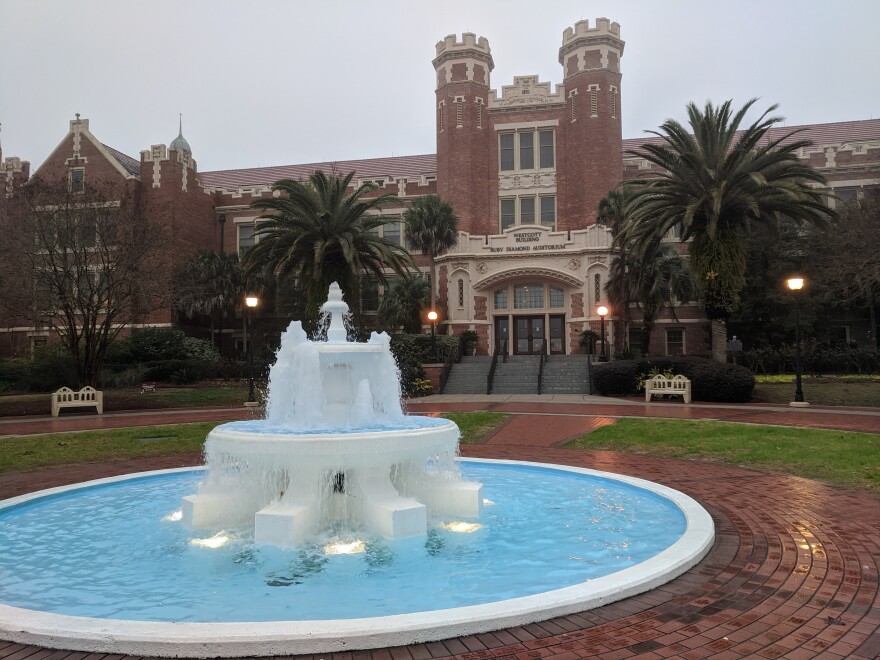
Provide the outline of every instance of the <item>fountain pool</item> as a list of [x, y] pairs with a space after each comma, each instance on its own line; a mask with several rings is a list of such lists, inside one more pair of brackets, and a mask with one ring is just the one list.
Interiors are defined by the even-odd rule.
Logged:
[[633, 478], [557, 466], [470, 460], [461, 462], [464, 476], [483, 482], [487, 503], [479, 519], [432, 518], [427, 536], [388, 540], [376, 534], [340, 529], [325, 530], [293, 550], [255, 543], [251, 529], [190, 531], [180, 520], [179, 499], [203, 478], [202, 471], [186, 469], [122, 477], [24, 496], [3, 503], [0, 515], [0, 638], [58, 648], [134, 655], [241, 656], [326, 652], [397, 645], [494, 630], [592, 608], [654, 588], [690, 568], [709, 550], [713, 537], [712, 519], [693, 500], [673, 490]]

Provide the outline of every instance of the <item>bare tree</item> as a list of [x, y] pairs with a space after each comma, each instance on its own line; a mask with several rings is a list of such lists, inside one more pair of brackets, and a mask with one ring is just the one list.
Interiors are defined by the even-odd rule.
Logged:
[[160, 218], [152, 217], [138, 202], [133, 190], [118, 185], [97, 183], [79, 192], [70, 192], [66, 184], [54, 185], [35, 179], [7, 201], [5, 211], [0, 217], [0, 280], [5, 290], [2, 302], [6, 312], [21, 321], [55, 330], [74, 361], [80, 386], [96, 385], [107, 346], [129, 323], [146, 320], [147, 314], [167, 306], [170, 273], [167, 228]]

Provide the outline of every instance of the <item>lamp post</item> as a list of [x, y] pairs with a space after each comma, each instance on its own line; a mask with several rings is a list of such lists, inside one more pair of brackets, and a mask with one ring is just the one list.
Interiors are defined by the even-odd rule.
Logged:
[[427, 317], [431, 325], [431, 339], [432, 355], [435, 362], [437, 361], [436, 338], [435, 339], [436, 329], [436, 325], [438, 317], [438, 313], [433, 309], [428, 312]]
[[245, 302], [247, 309], [247, 316], [245, 326], [245, 340], [248, 356], [249, 390], [248, 398], [245, 405], [250, 406], [256, 405], [254, 393], [253, 358], [252, 342], [248, 339], [248, 327], [251, 323], [253, 311], [259, 303], [259, 298], [254, 295], [249, 295], [245, 297]]
[[803, 289], [805, 282], [804, 278], [798, 276], [794, 276], [787, 279], [786, 283], [789, 289], [794, 293], [796, 318], [795, 322], [796, 328], [796, 348], [795, 369], [796, 385], [795, 400], [789, 404], [794, 407], [807, 407], [809, 404], [805, 402], [802, 387], [802, 373], [803, 369], [802, 358], [800, 330], [800, 304], [798, 292]]
[[602, 362], [608, 361], [608, 356], [606, 355], [605, 340], [605, 317], [608, 313], [608, 308], [604, 305], [598, 307], [596, 311], [600, 318], [600, 350], [599, 361]]

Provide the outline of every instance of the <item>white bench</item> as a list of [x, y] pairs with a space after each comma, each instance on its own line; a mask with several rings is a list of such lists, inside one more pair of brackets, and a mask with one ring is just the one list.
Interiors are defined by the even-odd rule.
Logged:
[[645, 381], [646, 402], [650, 402], [653, 395], [657, 394], [662, 395], [671, 395], [682, 396], [685, 403], [690, 403], [691, 399], [691, 381], [683, 375], [676, 375], [670, 379], [662, 375], [658, 375]]
[[51, 413], [53, 417], [57, 417], [62, 408], [81, 407], [95, 407], [98, 414], [103, 414], [103, 392], [96, 390], [90, 386], [86, 386], [78, 391], [74, 391], [67, 387], [63, 387], [52, 394], [51, 407]]

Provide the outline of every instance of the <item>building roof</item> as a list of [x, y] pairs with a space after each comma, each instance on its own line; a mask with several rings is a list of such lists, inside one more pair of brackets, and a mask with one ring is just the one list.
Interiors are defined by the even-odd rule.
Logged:
[[327, 173], [334, 171], [346, 174], [354, 170], [357, 178], [414, 178], [436, 173], [436, 154], [421, 155], [357, 160], [324, 162], [268, 167], [201, 172], [197, 176], [202, 187], [209, 189], [222, 189], [233, 190], [242, 186], [257, 185], [271, 185], [282, 179], [303, 180], [316, 171], [321, 170]]
[[[437, 172], [436, 154], [422, 155], [288, 165], [282, 166], [200, 172], [197, 176], [200, 183], [206, 189], [235, 190], [242, 186], [271, 185], [282, 179], [302, 180], [318, 170], [346, 173], [354, 170], [358, 179], [385, 177], [390, 178], [405, 177], [410, 179]], [[768, 138], [774, 139], [799, 130], [792, 140], [808, 139], [818, 146], [830, 144], [839, 145], [847, 142], [880, 141], [880, 119], [865, 120], [795, 126], [778, 126], [768, 130]], [[628, 150], [636, 150], [640, 145], [648, 143], [658, 144], [662, 142], [661, 138], [646, 134], [645, 137], [623, 139], [623, 148], [625, 158]]]
[[122, 166], [126, 171], [135, 176], [140, 176], [140, 162], [137, 160], [107, 145], [102, 143], [102, 145]]
[[[799, 131], [788, 141], [799, 140], [809, 140], [817, 146], [826, 145], [838, 145], [849, 142], [880, 141], [880, 119], [873, 119], [832, 123], [788, 126], [778, 126], [771, 128], [766, 135], [771, 141], [795, 131]], [[647, 144], [663, 144], [663, 139], [646, 133], [645, 137], [623, 139], [623, 146], [625, 158], [628, 150], [637, 150], [640, 145]]]

